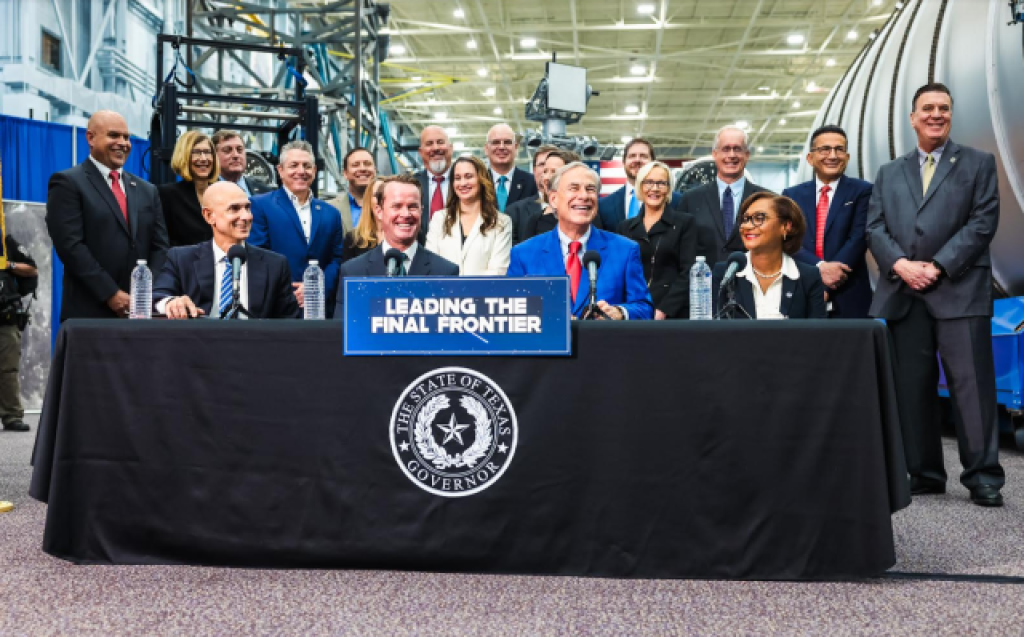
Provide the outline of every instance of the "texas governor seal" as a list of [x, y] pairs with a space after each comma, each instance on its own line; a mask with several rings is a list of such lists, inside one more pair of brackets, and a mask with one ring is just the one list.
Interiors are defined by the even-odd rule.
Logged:
[[498, 385], [482, 374], [466, 368], [448, 367], [434, 370], [416, 379], [403, 392], [395, 405], [390, 424], [390, 436], [393, 453], [401, 469], [414, 484], [431, 493], [446, 497], [461, 497], [478, 493], [493, 484], [503, 473], [513, 457], [518, 438], [516, 417], [510, 401]]

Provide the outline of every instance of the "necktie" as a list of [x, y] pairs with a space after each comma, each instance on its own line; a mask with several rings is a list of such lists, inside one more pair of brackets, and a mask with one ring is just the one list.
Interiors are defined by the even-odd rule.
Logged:
[[118, 203], [125, 220], [127, 224], [129, 221], [126, 196], [120, 184], [120, 176], [118, 171], [111, 171], [110, 176], [112, 183], [112, 189], [114, 196]]
[[628, 212], [628, 218], [633, 218], [638, 215], [639, 207], [639, 203], [636, 197], [636, 193], [635, 188], [631, 195]]
[[432, 218], [435, 212], [442, 209], [444, 206], [442, 191], [442, 183], [445, 177], [441, 176], [434, 176], [433, 179], [436, 185], [434, 193], [431, 200], [430, 209], [430, 218]]
[[722, 209], [721, 209], [725, 234], [727, 238], [731, 235], [734, 225], [734, 219], [735, 213], [733, 193], [731, 187], [727, 187], [722, 198]]
[[408, 262], [409, 258], [407, 254], [403, 253], [400, 265], [400, 269], [399, 276], [408, 276], [408, 270], [405, 264]]
[[933, 155], [929, 154], [926, 159], [922, 175], [923, 187], [923, 194], [927, 194], [930, 183], [934, 175], [935, 169], [935, 160]]
[[218, 308], [219, 308], [218, 315], [221, 318], [230, 307], [233, 299], [233, 269], [231, 263], [226, 256], [222, 259], [226, 266], [222, 277]]
[[501, 176], [498, 181], [498, 185], [496, 193], [497, 199], [498, 207], [501, 212], [504, 212], [506, 207], [508, 196], [508, 191], [506, 185], [509, 179], [505, 176]]
[[824, 185], [821, 190], [821, 194], [817, 205], [816, 214], [815, 251], [818, 258], [823, 260], [824, 238], [826, 223], [829, 207], [829, 201], [828, 194], [831, 189], [829, 185]]
[[566, 267], [566, 271], [570, 278], [570, 291], [573, 304], [575, 304], [576, 299], [581, 276], [582, 267], [579, 258], [579, 250], [582, 244], [578, 241], [574, 241], [569, 244], [569, 255]]

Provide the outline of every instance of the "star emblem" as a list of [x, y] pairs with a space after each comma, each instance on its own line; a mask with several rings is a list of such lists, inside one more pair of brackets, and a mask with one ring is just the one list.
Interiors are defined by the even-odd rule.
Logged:
[[505, 443], [501, 443], [497, 447], [500, 453], [505, 454], [503, 453], [507, 453], [508, 448], [506, 444]]
[[458, 424], [454, 412], [453, 412], [449, 423], [437, 425], [441, 430], [447, 434], [441, 444], [446, 444], [454, 438], [458, 440], [459, 444], [464, 444], [460, 433], [469, 427], [469, 425], [462, 424]]
[[399, 446], [401, 452], [405, 452], [409, 451], [410, 447], [409, 443], [405, 442], [402, 442]]

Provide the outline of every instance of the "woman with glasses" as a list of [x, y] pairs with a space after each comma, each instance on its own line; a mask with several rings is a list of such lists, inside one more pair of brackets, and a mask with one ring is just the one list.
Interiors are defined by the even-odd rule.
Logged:
[[507, 215], [499, 213], [495, 192], [487, 166], [478, 157], [464, 156], [456, 160], [451, 169], [449, 194], [444, 213], [436, 213], [430, 221], [426, 243], [426, 249], [458, 265], [460, 275], [505, 275], [509, 265], [512, 242], [512, 223]]
[[[743, 203], [737, 218], [739, 235], [748, 253], [746, 267], [737, 272], [735, 282], [736, 299], [739, 306], [733, 316], [757, 319], [826, 318], [825, 288], [817, 267], [798, 262], [791, 256], [800, 250], [806, 226], [801, 210], [792, 199], [769, 192], [759, 192], [747, 198]], [[712, 287], [716, 313], [726, 301], [725, 292], [717, 293], [728, 264], [720, 262], [714, 266]]]
[[693, 217], [668, 209], [673, 190], [673, 181], [669, 167], [660, 161], [651, 161], [638, 170], [636, 181], [641, 207], [636, 216], [622, 221], [617, 229], [618, 233], [636, 241], [640, 248], [644, 274], [655, 308], [655, 320], [689, 317], [689, 272], [696, 258], [696, 229]]
[[347, 233], [344, 238], [342, 262], [355, 258], [375, 248], [379, 243], [379, 229], [374, 209], [379, 191], [384, 183], [384, 179], [377, 175], [366, 188], [362, 202], [362, 213], [355, 228]]
[[196, 131], [187, 131], [177, 140], [171, 161], [171, 168], [182, 180], [178, 182], [160, 185], [158, 189], [171, 247], [192, 245], [212, 239], [212, 229], [203, 217], [201, 202], [207, 187], [219, 178], [219, 164], [212, 142], [206, 135]]

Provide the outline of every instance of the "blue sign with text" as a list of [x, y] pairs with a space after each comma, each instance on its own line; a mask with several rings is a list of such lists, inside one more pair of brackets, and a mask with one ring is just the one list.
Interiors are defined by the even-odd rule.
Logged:
[[569, 277], [527, 277], [519, 278], [474, 276], [470, 277], [354, 277], [344, 279], [344, 353], [349, 355], [570, 355]]

